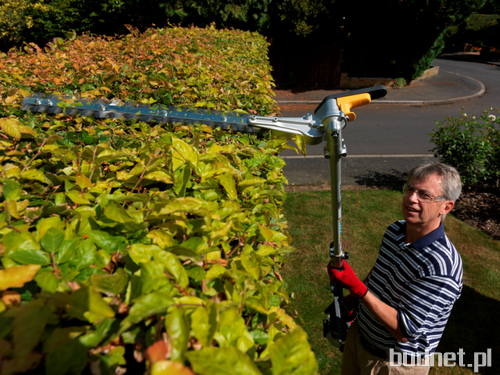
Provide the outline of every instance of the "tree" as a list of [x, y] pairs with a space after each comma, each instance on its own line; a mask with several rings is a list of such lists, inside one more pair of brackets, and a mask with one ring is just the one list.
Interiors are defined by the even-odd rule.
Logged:
[[[354, 17], [346, 18], [346, 28], [348, 33], [344, 66], [350, 76], [373, 77], [402, 77], [408, 80], [416, 79], [424, 70], [428, 68], [434, 59], [442, 50], [444, 46], [444, 38], [447, 26], [464, 22], [474, 10], [480, 9], [486, 0], [431, 0], [424, 2], [417, 0], [386, 0], [382, 3], [376, 2], [364, 1], [353, 3], [349, 12]], [[355, 13], [354, 6], [359, 10]]]

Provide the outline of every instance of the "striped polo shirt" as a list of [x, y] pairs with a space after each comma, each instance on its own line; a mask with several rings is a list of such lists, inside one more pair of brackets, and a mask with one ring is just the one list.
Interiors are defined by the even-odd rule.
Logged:
[[359, 327], [366, 339], [380, 348], [391, 349], [413, 356], [417, 354], [427, 357], [435, 351], [439, 343], [454, 303], [460, 296], [462, 289], [462, 278], [463, 270], [460, 255], [446, 236], [442, 222], [439, 228], [413, 243], [405, 245], [406, 221], [398, 221], [389, 226], [383, 238], [378, 257], [366, 284], [369, 291], [382, 301], [398, 311], [398, 322], [404, 336], [408, 338], [408, 343], [399, 342], [361, 303], [358, 315]]

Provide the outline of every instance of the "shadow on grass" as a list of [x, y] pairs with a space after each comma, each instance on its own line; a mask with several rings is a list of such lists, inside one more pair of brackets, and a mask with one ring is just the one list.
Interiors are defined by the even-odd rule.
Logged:
[[[491, 349], [492, 367], [479, 368], [479, 373], [485, 375], [492, 375], [500, 373], [500, 325], [498, 321], [500, 314], [500, 301], [487, 297], [464, 285], [463, 291], [461, 296], [454, 306], [444, 333], [440, 343], [437, 349], [439, 353], [452, 352], [457, 353], [461, 347], [464, 352], [464, 365], [473, 364], [474, 360], [474, 352], [479, 353], [479, 352], [486, 353], [487, 349]], [[480, 354], [477, 358], [481, 359]], [[479, 359], [478, 363], [483, 362]]]
[[357, 184], [379, 189], [388, 189], [401, 191], [406, 180], [408, 173], [400, 173], [402, 172], [393, 168], [390, 172], [386, 172], [368, 171], [364, 174], [359, 176], [354, 176], [355, 181]]

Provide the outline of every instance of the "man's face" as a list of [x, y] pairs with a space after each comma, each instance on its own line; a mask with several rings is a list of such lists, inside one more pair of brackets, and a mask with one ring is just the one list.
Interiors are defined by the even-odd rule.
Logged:
[[[433, 230], [439, 226], [442, 216], [450, 211], [454, 204], [452, 201], [442, 200], [442, 179], [439, 175], [432, 175], [425, 179], [421, 180], [413, 179], [408, 183], [409, 188], [403, 197], [402, 210], [404, 218], [409, 226], [427, 227]], [[441, 199], [436, 201], [434, 198]]]

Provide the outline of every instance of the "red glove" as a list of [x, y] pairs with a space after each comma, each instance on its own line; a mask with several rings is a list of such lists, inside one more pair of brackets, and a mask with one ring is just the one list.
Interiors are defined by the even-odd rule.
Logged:
[[327, 267], [329, 276], [332, 283], [340, 283], [342, 287], [348, 289], [355, 297], [360, 298], [364, 297], [367, 292], [367, 288], [363, 282], [361, 282], [347, 262], [344, 259], [343, 263], [343, 267], [339, 269], [332, 266], [330, 261]]

